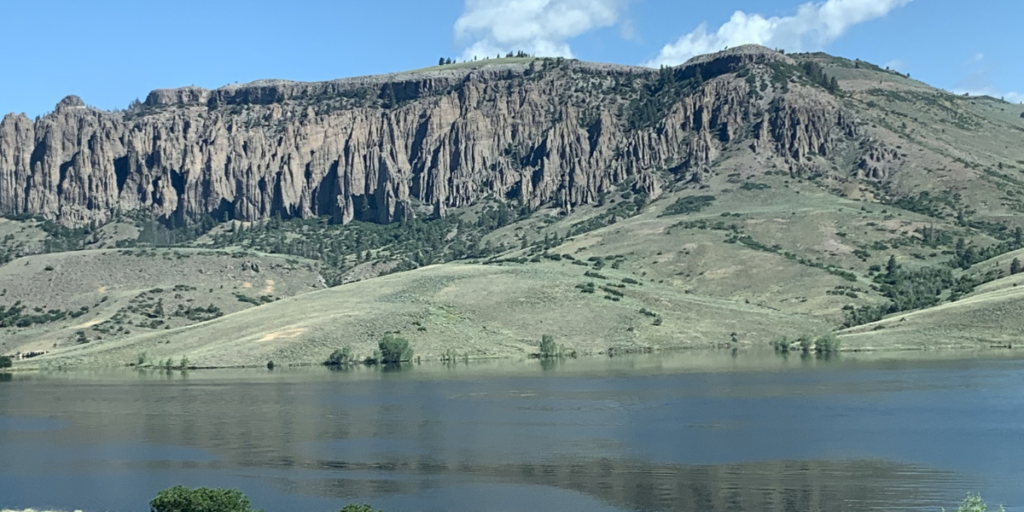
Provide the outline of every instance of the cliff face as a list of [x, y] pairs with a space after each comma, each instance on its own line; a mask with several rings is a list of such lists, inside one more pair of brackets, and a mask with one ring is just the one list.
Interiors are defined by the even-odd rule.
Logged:
[[856, 135], [854, 125], [833, 97], [809, 84], [796, 82], [783, 87], [772, 80], [773, 73], [796, 67], [789, 57], [758, 47], [743, 47], [661, 71], [541, 59], [528, 65], [498, 64], [470, 70], [448, 69], [310, 84], [268, 81], [210, 91], [197, 88], [154, 91], [142, 105], [125, 112], [104, 112], [86, 107], [78, 97], [66, 97], [53, 112], [35, 122], [23, 116], [7, 115], [0, 124], [0, 212], [40, 214], [72, 224], [106, 219], [119, 212], [137, 211], [178, 222], [194, 222], [205, 216], [257, 221], [278, 214], [284, 217], [332, 216], [338, 223], [358, 219], [389, 223], [429, 209], [438, 214], [492, 195], [535, 205], [552, 202], [566, 208], [589, 202], [627, 180], [638, 190], [656, 196], [663, 181], [703, 172], [728, 145], [741, 142], [788, 165], [798, 165], [810, 154], [826, 155]]

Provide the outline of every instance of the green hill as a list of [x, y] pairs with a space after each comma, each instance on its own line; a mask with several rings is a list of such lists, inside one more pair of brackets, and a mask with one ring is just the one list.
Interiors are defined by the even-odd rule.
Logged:
[[[544, 333], [581, 354], [766, 344], [777, 337], [840, 331], [846, 349], [984, 348], [1012, 343], [1023, 326], [1017, 309], [1020, 275], [1010, 276], [1010, 261], [1024, 254], [1024, 107], [993, 99], [957, 96], [872, 65], [819, 54], [797, 55], [794, 68], [773, 64], [734, 68], [700, 83], [704, 89], [681, 89], [671, 105], [696, 105], [702, 91], [746, 83], [807, 107], [806, 119], [813, 119], [821, 101], [835, 102], [854, 128], [850, 141], [821, 153], [812, 149], [798, 159], [759, 149], [756, 131], [798, 129], [755, 122], [723, 131], [721, 146], [709, 165], [658, 170], [655, 183], [638, 183], [638, 176], [623, 176], [592, 200], [575, 205], [555, 201], [532, 205], [516, 197], [491, 196], [436, 215], [423, 214], [391, 224], [341, 223], [329, 217], [218, 223], [197, 227], [165, 226], [141, 216], [116, 218], [109, 223], [73, 228], [22, 215], [0, 221], [6, 265], [0, 266], [0, 303], [13, 321], [3, 328], [2, 352], [51, 351], [25, 365], [116, 365], [187, 360], [198, 366], [316, 364], [342, 345], [369, 356], [383, 334], [401, 332], [421, 358], [522, 356], [535, 352]], [[17, 320], [50, 316], [24, 326]], [[835, 77], [838, 90], [823, 89]]]

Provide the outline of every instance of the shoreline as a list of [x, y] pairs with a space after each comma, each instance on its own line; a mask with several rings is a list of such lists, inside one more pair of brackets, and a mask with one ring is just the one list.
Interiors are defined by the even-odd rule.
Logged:
[[[674, 347], [617, 352], [610, 354], [605, 352], [578, 354], [571, 357], [541, 358], [534, 354], [479, 356], [460, 357], [454, 360], [445, 360], [432, 358], [403, 363], [398, 367], [405, 368], [415, 367], [438, 368], [478, 365], [482, 363], [493, 363], [525, 367], [529, 364], [560, 363], [575, 361], [583, 363], [642, 357], [653, 359], [673, 359], [685, 354], [693, 354], [705, 357], [723, 355], [756, 357], [766, 359], [776, 358], [784, 360], [790, 358], [828, 361], [832, 358], [839, 360], [846, 356], [880, 356], [866, 358], [870, 360], [924, 361], [954, 359], [969, 359], [973, 356], [1003, 356], [1024, 355], [1022, 346], [950, 344], [928, 347], [922, 346], [866, 347], [845, 348], [834, 354], [805, 353], [798, 351], [779, 353], [766, 346], [750, 345], [732, 347], [720, 346]], [[208, 374], [231, 371], [252, 370], [262, 370], [271, 373], [276, 371], [321, 369], [332, 370], [331, 366], [320, 363], [298, 362], [294, 363], [276, 363], [271, 370], [265, 365], [228, 365], [173, 367], [169, 370], [162, 366], [129, 364], [125, 365], [63, 365], [57, 364], [17, 365], [0, 371], [0, 375], [59, 373], [76, 373], [94, 371], [137, 371], [163, 373], [185, 373], [194, 372]], [[342, 366], [336, 371], [382, 369], [387, 370], [390, 365], [359, 363]]]

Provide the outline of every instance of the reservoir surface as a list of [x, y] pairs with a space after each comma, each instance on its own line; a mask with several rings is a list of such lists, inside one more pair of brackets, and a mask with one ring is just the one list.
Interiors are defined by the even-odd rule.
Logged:
[[123, 512], [143, 512], [159, 490], [176, 485], [241, 488], [255, 508], [273, 512], [332, 512], [351, 502], [368, 503], [387, 512], [426, 511], [835, 511], [955, 509], [966, 492], [981, 492], [991, 507], [1002, 503], [1008, 511], [1024, 511], [1024, 359], [1006, 356], [851, 355], [827, 360], [759, 353], [701, 352], [605, 359], [597, 358], [548, 363], [525, 361], [411, 365], [395, 371], [361, 367], [339, 372], [320, 368], [202, 372], [106, 371], [7, 375], [0, 384], [0, 507]]

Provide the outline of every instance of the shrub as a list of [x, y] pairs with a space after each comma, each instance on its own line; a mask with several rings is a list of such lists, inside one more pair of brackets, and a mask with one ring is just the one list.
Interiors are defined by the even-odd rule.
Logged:
[[692, 196], [679, 199], [674, 203], [666, 208], [661, 215], [662, 217], [672, 215], [688, 214], [700, 212], [711, 205], [715, 201], [715, 197], [706, 195], [704, 196]]
[[830, 333], [818, 338], [815, 342], [815, 350], [820, 354], [830, 354], [839, 352], [841, 345], [841, 341], [839, 337], [833, 333]]
[[379, 343], [380, 361], [384, 364], [392, 364], [410, 361], [412, 359], [413, 351], [407, 339], [390, 334], [386, 334]]
[[[969, 493], [955, 512], [986, 512], [987, 508], [986, 504], [979, 494]], [[1003, 512], [1004, 508], [1000, 506], [998, 511]], [[946, 512], [943, 507], [943, 512]]]
[[325, 366], [344, 366], [351, 362], [351, 349], [346, 346], [339, 350], [335, 350], [324, 363]]
[[0, 356], [0, 368], [9, 368], [13, 366], [13, 363], [10, 357], [6, 356]]
[[606, 286], [601, 286], [601, 290], [610, 295], [616, 297], [620, 297], [618, 298], [624, 297], [624, 293], [619, 290]]
[[194, 490], [180, 485], [159, 492], [155, 498], [150, 502], [151, 512], [252, 512], [248, 498], [238, 490], [199, 488]]
[[340, 512], [382, 512], [372, 508], [370, 505], [362, 504], [363, 505], [349, 504], [340, 510]]
[[543, 334], [539, 349], [541, 358], [553, 358], [559, 356], [559, 350], [552, 335], [547, 334]]
[[814, 343], [814, 339], [810, 336], [804, 335], [797, 339], [801, 349], [804, 353], [809, 353]]
[[772, 341], [771, 344], [775, 352], [784, 354], [789, 352], [791, 344], [790, 340], [784, 336], [780, 338]]

